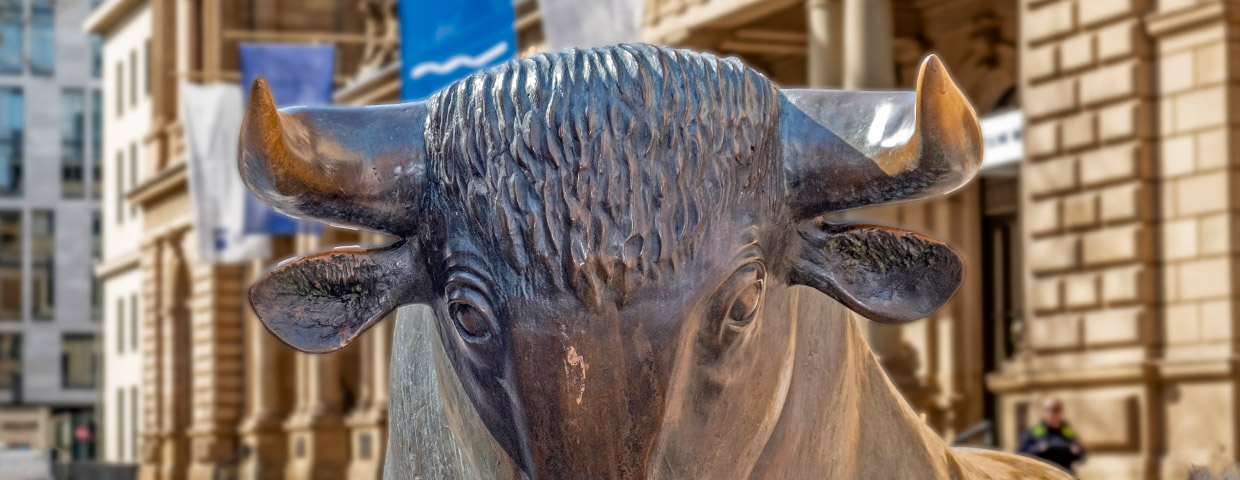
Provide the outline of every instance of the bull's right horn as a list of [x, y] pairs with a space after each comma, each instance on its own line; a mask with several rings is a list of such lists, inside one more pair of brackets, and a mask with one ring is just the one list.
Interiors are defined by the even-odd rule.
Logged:
[[979, 171], [982, 155], [982, 140], [976, 112], [949, 76], [940, 59], [931, 54], [920, 67], [916, 92], [870, 92], [803, 90], [781, 90], [781, 154], [788, 200], [796, 219], [803, 220], [836, 211], [883, 203], [918, 199], [948, 193], [966, 184]]
[[241, 132], [239, 164], [242, 179], [258, 198], [285, 214], [402, 235], [412, 234], [418, 222], [417, 207], [425, 175], [424, 127], [427, 111], [424, 103], [354, 108], [317, 108], [293, 107], [278, 112], [264, 80], [258, 79], [253, 86]]

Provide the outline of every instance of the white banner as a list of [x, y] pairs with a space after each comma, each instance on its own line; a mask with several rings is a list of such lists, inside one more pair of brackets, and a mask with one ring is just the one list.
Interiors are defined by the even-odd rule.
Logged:
[[547, 51], [556, 51], [571, 47], [583, 48], [641, 41], [640, 37], [643, 0], [538, 0], [547, 47]]
[[242, 92], [237, 84], [202, 85], [182, 83], [180, 90], [180, 101], [187, 154], [190, 192], [194, 210], [199, 260], [205, 263], [238, 263], [270, 256], [270, 241], [267, 235], [244, 233], [245, 201], [247, 190], [241, 179], [238, 168], [238, 140], [243, 117]]

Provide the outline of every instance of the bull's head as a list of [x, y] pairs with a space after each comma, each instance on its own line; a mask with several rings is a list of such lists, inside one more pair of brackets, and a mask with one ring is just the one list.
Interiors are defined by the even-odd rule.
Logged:
[[256, 195], [285, 213], [386, 232], [402, 240], [378, 249], [338, 249], [282, 264], [251, 288], [253, 308], [272, 333], [294, 348], [314, 353], [340, 349], [398, 306], [419, 302], [432, 307], [442, 343], [471, 402], [494, 437], [530, 477], [597, 478], [670, 474], [698, 478], [731, 478], [751, 467], [779, 416], [788, 387], [797, 321], [789, 312], [790, 286], [805, 285], [820, 290], [873, 321], [897, 324], [928, 316], [949, 299], [961, 281], [961, 261], [948, 246], [921, 235], [882, 226], [826, 224], [814, 219], [829, 212], [948, 193], [966, 183], [980, 167], [981, 139], [975, 113], [934, 56], [921, 66], [916, 93], [782, 90], [737, 61], [638, 44], [520, 59], [467, 78], [425, 102], [366, 108], [294, 108], [277, 112], [261, 79], [254, 87], [242, 135], [241, 175]]

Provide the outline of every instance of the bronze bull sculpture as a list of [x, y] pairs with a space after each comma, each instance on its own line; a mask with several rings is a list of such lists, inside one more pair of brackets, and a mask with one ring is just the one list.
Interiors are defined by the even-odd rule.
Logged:
[[888, 381], [843, 308], [833, 303], [816, 318], [799, 314], [799, 285], [817, 289], [873, 321], [897, 325], [928, 316], [949, 299], [961, 282], [961, 260], [947, 245], [913, 232], [871, 225], [836, 225], [815, 220], [828, 212], [947, 194], [971, 180], [981, 164], [981, 136], [975, 113], [935, 56], [922, 64], [916, 93], [784, 90], [735, 59], [644, 45], [625, 45], [521, 58], [460, 80], [424, 102], [362, 108], [293, 108], [277, 112], [262, 81], [255, 83], [242, 133], [241, 175], [255, 194], [284, 213], [389, 233], [402, 239], [388, 248], [337, 249], [282, 264], [251, 288], [252, 306], [269, 330], [289, 346], [312, 353], [341, 348], [400, 305], [427, 305], [434, 327], [402, 320], [394, 347], [392, 416], [387, 478], [1001, 478], [1061, 478], [1064, 474], [1035, 461], [999, 453], [950, 448], [918, 419]]

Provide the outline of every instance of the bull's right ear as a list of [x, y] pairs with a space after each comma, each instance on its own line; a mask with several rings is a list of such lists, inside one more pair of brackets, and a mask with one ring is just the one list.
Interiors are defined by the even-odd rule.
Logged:
[[342, 248], [284, 262], [253, 285], [250, 290], [250, 301], [255, 313], [271, 333], [291, 347], [309, 353], [325, 353], [343, 348], [397, 307], [428, 299], [429, 284], [422, 259], [413, 242], [402, 241], [387, 247], [371, 249]]
[[890, 227], [860, 224], [852, 225], [818, 224], [812, 223], [802, 227], [799, 232], [803, 242], [799, 258], [794, 263], [789, 279], [790, 283], [813, 287], [827, 294], [868, 319], [887, 324], [902, 324], [929, 316], [950, 299], [962, 281], [963, 264], [958, 254], [942, 242], [918, 233]]

